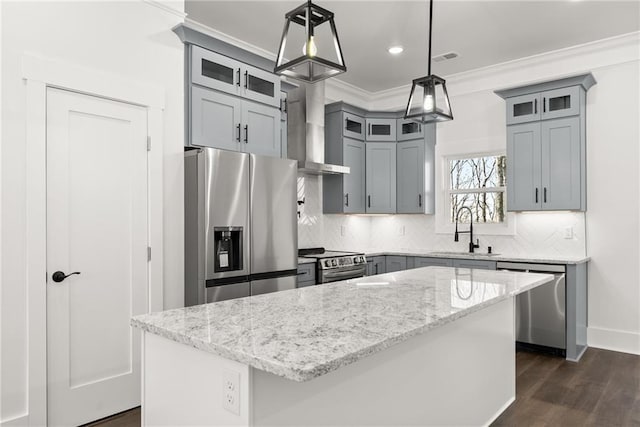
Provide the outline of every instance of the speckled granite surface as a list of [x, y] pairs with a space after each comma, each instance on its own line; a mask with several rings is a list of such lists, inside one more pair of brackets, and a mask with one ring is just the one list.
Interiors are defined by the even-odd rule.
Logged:
[[431, 252], [427, 251], [423, 252], [419, 251], [413, 252], [391, 251], [365, 252], [367, 257], [388, 255], [426, 257], [442, 258], [465, 259], [501, 261], [505, 261], [527, 263], [566, 264], [581, 264], [590, 261], [590, 257], [580, 257], [576, 258], [566, 257], [562, 258], [544, 257], [513, 257], [500, 254], [473, 253], [463, 252]]
[[285, 291], [133, 317], [131, 324], [145, 331], [296, 381], [306, 381], [325, 374], [429, 330], [440, 326], [552, 280], [552, 275], [431, 267], [426, 267], [365, 278]]

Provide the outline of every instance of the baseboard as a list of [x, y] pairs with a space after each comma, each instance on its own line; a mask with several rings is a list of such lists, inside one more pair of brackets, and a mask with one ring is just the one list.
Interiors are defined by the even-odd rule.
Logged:
[[516, 400], [516, 397], [512, 397], [491, 417], [485, 425], [485, 426], [489, 426]]
[[587, 334], [589, 347], [597, 348], [621, 352], [640, 355], [640, 333], [627, 331], [593, 327], [588, 327]]
[[5, 420], [0, 420], [0, 426], [3, 427], [16, 427], [29, 426], [29, 416], [27, 415], [22, 415], [24, 416], [20, 416]]

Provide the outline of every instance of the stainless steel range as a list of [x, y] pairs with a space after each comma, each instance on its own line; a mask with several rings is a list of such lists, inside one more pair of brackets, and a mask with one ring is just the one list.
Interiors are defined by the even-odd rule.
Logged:
[[308, 249], [299, 249], [299, 257], [316, 259], [317, 283], [326, 283], [362, 277], [365, 275], [366, 267], [366, 258], [363, 253], [359, 253], [335, 251], [327, 251], [323, 248], [312, 248]]

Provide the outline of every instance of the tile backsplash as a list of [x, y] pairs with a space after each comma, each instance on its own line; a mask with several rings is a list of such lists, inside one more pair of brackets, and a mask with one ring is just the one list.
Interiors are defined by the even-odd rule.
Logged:
[[[298, 200], [305, 200], [305, 204], [299, 205], [298, 236], [300, 248], [322, 246], [328, 249], [376, 252], [385, 251], [427, 252], [432, 251], [467, 251], [468, 236], [462, 235], [459, 242], [454, 242], [452, 234], [435, 233], [435, 215], [393, 215], [375, 216], [353, 215], [322, 215], [322, 178], [318, 176], [298, 175]], [[521, 213], [516, 215], [516, 235], [479, 235], [480, 245], [479, 252], [486, 252], [488, 246], [492, 246], [493, 252], [509, 256], [545, 256], [580, 257], [585, 255], [586, 240], [585, 231], [585, 214], [578, 212], [547, 212], [543, 213]], [[572, 238], [565, 238], [565, 231], [569, 226], [572, 230]]]

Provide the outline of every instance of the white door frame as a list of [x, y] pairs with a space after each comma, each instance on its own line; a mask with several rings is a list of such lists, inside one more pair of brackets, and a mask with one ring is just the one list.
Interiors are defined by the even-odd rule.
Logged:
[[163, 207], [163, 131], [164, 89], [147, 83], [100, 71], [25, 53], [22, 59], [22, 76], [26, 84], [26, 195], [27, 263], [28, 373], [28, 412], [30, 425], [47, 425], [47, 410], [46, 295], [46, 87], [53, 87], [141, 106], [147, 108], [148, 135], [153, 143], [153, 148], [148, 154], [148, 203], [149, 245], [154, 253], [149, 266], [148, 282], [149, 311], [158, 311], [163, 309]]

